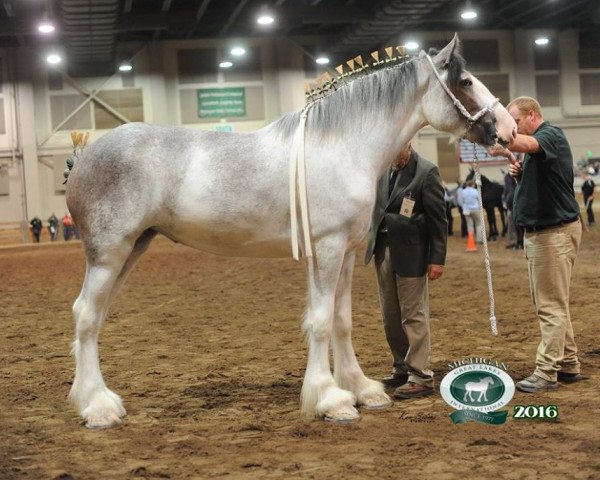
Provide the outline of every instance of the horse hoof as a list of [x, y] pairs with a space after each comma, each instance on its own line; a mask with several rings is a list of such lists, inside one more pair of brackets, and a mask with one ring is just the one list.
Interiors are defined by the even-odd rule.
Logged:
[[327, 422], [335, 423], [340, 424], [350, 424], [357, 423], [360, 419], [360, 415], [358, 411], [353, 407], [346, 406], [334, 412], [327, 413], [323, 416], [323, 420]]
[[114, 427], [122, 425], [122, 419], [117, 415], [111, 412], [101, 415], [93, 415], [88, 417], [85, 424], [86, 428], [97, 430], [105, 429]]
[[361, 409], [369, 411], [385, 410], [393, 405], [393, 402], [387, 394], [382, 393], [376, 396], [369, 398], [363, 400], [361, 404]]
[[102, 429], [114, 427], [122, 424], [121, 418], [125, 416], [126, 412], [118, 395], [107, 389], [98, 392], [91, 400], [89, 404], [81, 413], [85, 421], [85, 427], [92, 429]]

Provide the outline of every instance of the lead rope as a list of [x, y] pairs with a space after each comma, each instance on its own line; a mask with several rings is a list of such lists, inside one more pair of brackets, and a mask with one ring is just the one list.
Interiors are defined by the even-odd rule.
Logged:
[[480, 214], [480, 226], [482, 233], [483, 239], [484, 261], [486, 270], [490, 308], [490, 323], [492, 335], [497, 337], [497, 323], [495, 313], [495, 307], [490, 259], [487, 241], [487, 235], [485, 226], [483, 205], [482, 201], [481, 184], [481, 178], [476, 148], [476, 144], [473, 144], [473, 152], [475, 167], [475, 181], [478, 193], [478, 199]]
[[295, 260], [299, 260], [298, 225], [297, 212], [297, 205], [296, 192], [298, 191], [304, 240], [305, 257], [313, 257], [312, 250], [309, 226], [306, 181], [305, 153], [304, 149], [306, 118], [307, 120], [308, 111], [313, 103], [306, 105], [302, 111], [300, 118], [299, 124], [294, 135], [290, 156], [290, 169], [289, 173], [290, 181], [290, 207], [291, 229], [292, 255]]

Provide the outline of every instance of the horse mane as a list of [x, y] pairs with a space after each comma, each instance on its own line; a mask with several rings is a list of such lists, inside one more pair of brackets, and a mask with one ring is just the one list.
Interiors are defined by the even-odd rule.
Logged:
[[[320, 140], [326, 140], [340, 131], [347, 130], [348, 126], [357, 119], [365, 116], [365, 107], [368, 101], [371, 105], [376, 105], [376, 109], [369, 108], [369, 112], [384, 116], [391, 115], [407, 96], [414, 93], [416, 89], [416, 62], [420, 57], [415, 57], [410, 60], [380, 69], [370, 71], [355, 78], [345, 79], [338, 82], [338, 88], [327, 96], [317, 99], [308, 114], [307, 127], [312, 135], [316, 134]], [[292, 136], [298, 126], [301, 112], [297, 111], [283, 115], [271, 125], [279, 135], [286, 139]], [[462, 56], [455, 52], [448, 63], [443, 68], [448, 70], [448, 83], [450, 87], [457, 86], [465, 66], [465, 62]]]

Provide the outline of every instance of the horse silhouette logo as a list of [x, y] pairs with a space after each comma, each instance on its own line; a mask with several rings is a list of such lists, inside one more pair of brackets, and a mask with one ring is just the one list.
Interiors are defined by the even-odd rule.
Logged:
[[509, 403], [515, 392], [514, 382], [507, 373], [503, 364], [499, 366], [498, 362], [490, 362], [479, 359], [476, 363], [465, 361], [456, 362], [451, 365], [451, 371], [445, 376], [440, 384], [440, 392], [443, 399], [456, 410], [450, 416], [455, 423], [462, 423], [471, 420], [492, 424], [500, 424], [505, 422], [507, 413], [495, 411]]
[[[465, 384], [465, 394], [462, 402], [477, 402], [488, 401], [487, 396], [488, 387], [491, 385], [494, 385], [494, 380], [490, 375], [481, 379], [477, 382], [469, 382]], [[477, 400], [473, 400], [473, 393], [479, 394]]]

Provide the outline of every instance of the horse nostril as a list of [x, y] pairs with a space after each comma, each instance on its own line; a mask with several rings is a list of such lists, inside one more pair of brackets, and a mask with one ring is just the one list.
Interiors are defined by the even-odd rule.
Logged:
[[517, 135], [517, 131], [516, 127], [514, 128], [513, 129], [512, 134], [512, 138], [515, 139], [516, 139]]

